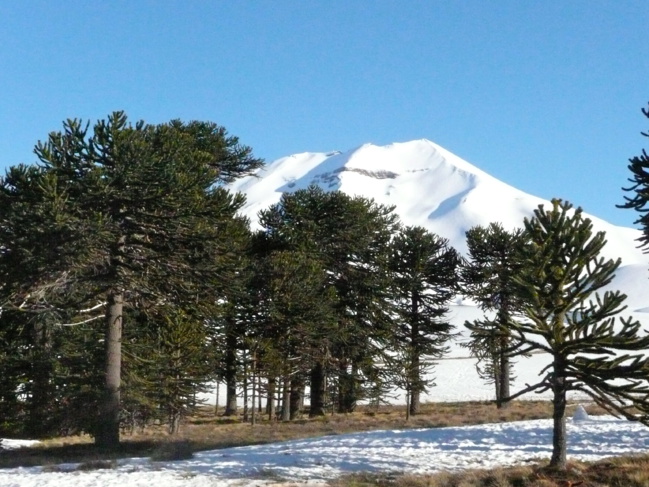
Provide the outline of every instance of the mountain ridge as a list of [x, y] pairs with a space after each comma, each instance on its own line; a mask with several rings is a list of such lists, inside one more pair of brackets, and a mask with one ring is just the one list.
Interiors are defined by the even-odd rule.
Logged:
[[[248, 200], [242, 211], [256, 225], [258, 212], [277, 202], [283, 192], [291, 192], [316, 184], [326, 190], [340, 190], [348, 194], [372, 198], [378, 203], [396, 206], [395, 211], [406, 225], [420, 225], [448, 239], [461, 253], [466, 254], [465, 232], [473, 226], [498, 221], [509, 229], [522, 226], [524, 218], [532, 215], [534, 209], [542, 204], [549, 205], [549, 201], [522, 191], [499, 180], [428, 139], [420, 139], [381, 146], [367, 143], [348, 151], [306, 152], [290, 155], [271, 162], [254, 175], [241, 179], [230, 185], [230, 189], [244, 193]], [[613, 225], [595, 216], [584, 213], [593, 221], [594, 229], [606, 231], [609, 240], [604, 255], [608, 258], [621, 257], [624, 264], [646, 263], [646, 257], [637, 247], [635, 241], [640, 235], [639, 230]]]
[[[253, 228], [259, 228], [257, 221], [258, 212], [278, 202], [283, 192], [292, 192], [316, 184], [326, 190], [340, 190], [350, 195], [372, 198], [378, 203], [395, 206], [395, 211], [405, 225], [419, 225], [449, 240], [450, 244], [465, 256], [467, 251], [465, 233], [472, 226], [500, 222], [507, 229], [522, 227], [524, 218], [530, 217], [539, 205], [550, 205], [549, 201], [522, 191], [499, 180], [426, 138], [382, 146], [366, 143], [348, 151], [306, 152], [286, 156], [271, 162], [251, 176], [237, 180], [228, 188], [246, 194], [247, 202], [240, 212], [250, 218]], [[603, 257], [614, 259], [621, 258], [622, 264], [615, 279], [604, 290], [621, 290], [628, 295], [629, 309], [649, 314], [649, 267], [647, 255], [638, 250], [636, 240], [641, 234], [639, 230], [611, 224], [602, 219], [584, 212], [585, 216], [592, 220], [594, 231], [606, 231], [607, 243], [602, 252]]]

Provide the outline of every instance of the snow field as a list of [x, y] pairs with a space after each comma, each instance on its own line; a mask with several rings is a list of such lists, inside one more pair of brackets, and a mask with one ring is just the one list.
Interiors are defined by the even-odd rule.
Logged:
[[[282, 481], [319, 483], [345, 473], [364, 471], [405, 472], [418, 474], [521, 464], [548, 459], [551, 453], [552, 420], [536, 420], [460, 427], [372, 432], [340, 435], [270, 444], [201, 452], [189, 460], [164, 463], [151, 462], [147, 459], [130, 459], [121, 461], [117, 469], [86, 472], [72, 471], [73, 465], [63, 466], [71, 472], [48, 472], [39, 467], [0, 470], [0, 486], [51, 487], [64, 485], [74, 487], [132, 487], [150, 485], [206, 487], [251, 486]], [[573, 459], [590, 461], [612, 456], [649, 451], [649, 428], [639, 424], [606, 416], [568, 421], [568, 456]]]

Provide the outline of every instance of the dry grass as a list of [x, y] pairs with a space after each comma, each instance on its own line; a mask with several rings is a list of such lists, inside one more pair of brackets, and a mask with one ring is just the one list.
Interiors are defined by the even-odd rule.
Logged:
[[466, 471], [457, 473], [444, 472], [432, 475], [406, 475], [366, 474], [355, 474], [341, 477], [332, 483], [332, 487], [578, 487], [649, 487], [649, 455], [642, 455], [610, 459], [588, 464], [577, 462], [572, 462], [566, 472], [557, 472], [541, 466], [529, 466]]
[[[215, 414], [211, 408], [206, 408], [187, 420], [176, 437], [169, 437], [165, 427], [149, 427], [145, 431], [121, 436], [125, 443], [163, 444], [170, 441], [188, 441], [198, 449], [222, 448], [336, 434], [385, 429], [401, 429], [456, 426], [547, 418], [551, 417], [551, 403], [547, 401], [515, 401], [506, 409], [497, 409], [492, 402], [431, 403], [422, 405], [422, 413], [406, 421], [404, 406], [383, 406], [377, 409], [361, 406], [355, 413], [328, 415], [316, 418], [303, 417], [290, 422], [283, 422], [263, 420], [254, 426], [242, 422], [242, 417], [230, 418]], [[92, 444], [92, 439], [87, 436], [52, 438], [43, 442], [41, 447], [50, 448]]]
[[[351, 415], [332, 415], [311, 419], [305, 417], [291, 422], [262, 421], [254, 426], [242, 423], [241, 418], [227, 418], [215, 414], [212, 408], [206, 408], [186, 422], [177, 436], [171, 438], [164, 427], [152, 427], [140, 433], [124, 436], [119, 451], [106, 452], [95, 448], [90, 437], [69, 437], [46, 440], [36, 447], [0, 452], [0, 468], [18, 466], [51, 465], [70, 462], [79, 463], [147, 455], [154, 458], [187, 458], [195, 451], [274, 442], [295, 439], [373, 430], [440, 427], [546, 418], [551, 417], [551, 403], [547, 401], [514, 401], [508, 408], [499, 410], [490, 402], [433, 403], [422, 405], [422, 413], [406, 421], [404, 407], [394, 406], [384, 406], [378, 409], [361, 407]], [[590, 409], [591, 414], [597, 412]]]

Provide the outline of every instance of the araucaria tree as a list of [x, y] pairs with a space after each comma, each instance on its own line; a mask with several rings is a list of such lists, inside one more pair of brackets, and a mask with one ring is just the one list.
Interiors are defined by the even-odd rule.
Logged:
[[194, 302], [209, 294], [214, 301], [214, 285], [225, 258], [223, 244], [228, 237], [224, 229], [243, 203], [243, 196], [233, 195], [218, 186], [261, 166], [261, 161], [253, 157], [249, 148], [242, 146], [222, 128], [212, 123], [173, 121], [167, 124], [151, 125], [139, 122], [131, 126], [123, 112], [116, 112], [91, 128], [77, 120], [66, 121], [61, 132], [51, 132], [46, 142], [36, 145], [37, 165], [11, 167], [0, 183], [0, 270], [2, 274], [1, 303], [3, 308], [35, 313], [48, 313], [64, 323], [88, 322], [103, 318], [105, 335], [104, 390], [98, 406], [99, 413], [93, 433], [98, 446], [113, 447], [119, 443], [121, 362], [121, 343], [124, 309], [128, 306], [150, 309], [159, 305], [181, 307], [190, 299]]
[[[649, 154], [643, 149], [640, 155], [630, 159], [628, 167], [632, 174], [629, 180], [632, 184], [623, 190], [635, 194], [631, 197], [625, 196], [626, 203], [617, 206], [622, 208], [633, 209], [639, 213], [639, 216], [635, 223], [641, 225], [642, 235], [639, 239], [640, 246], [647, 254], [649, 251]], [[649, 107], [646, 109], [641, 109], [644, 115], [649, 119]], [[649, 132], [642, 132], [642, 136], [649, 137]]]
[[[578, 391], [587, 395], [607, 411], [649, 424], [649, 384], [649, 357], [644, 353], [649, 346], [649, 335], [640, 332], [640, 323], [630, 318], [622, 318], [617, 323], [617, 315], [624, 310], [623, 303], [626, 297], [618, 291], [605, 291], [602, 296], [596, 292], [611, 282], [620, 260], [606, 260], [598, 255], [606, 242], [604, 232], [593, 233], [591, 221], [583, 216], [581, 208], [574, 210], [569, 203], [555, 199], [548, 211], [542, 206], [535, 210], [533, 218], [525, 220], [524, 276], [518, 279], [519, 292], [526, 304], [522, 313], [527, 320], [508, 324], [516, 339], [521, 341], [528, 351], [544, 351], [551, 357], [551, 361], [543, 371], [544, 375], [540, 382], [509, 396], [513, 399], [527, 392], [553, 391], [553, 450], [550, 466], [560, 469], [566, 468], [566, 396], [569, 391]], [[634, 415], [629, 408], [634, 405], [642, 414]]]
[[[303, 252], [325, 273], [325, 285], [332, 294], [332, 326], [327, 328], [328, 337], [320, 337], [327, 345], [313, 365], [311, 376], [312, 393], [320, 394], [327, 369], [334, 368], [337, 376], [339, 412], [352, 412], [362, 393], [362, 385], [377, 369], [377, 357], [387, 342], [391, 324], [390, 307], [386, 266], [388, 247], [391, 237], [397, 226], [397, 218], [392, 208], [376, 204], [373, 200], [349, 196], [339, 191], [327, 192], [314, 185], [291, 194], [285, 193], [279, 203], [260, 213], [260, 223], [268, 237], [276, 243], [278, 249]], [[321, 404], [321, 399], [312, 397], [312, 404]], [[323, 413], [319, 410], [312, 410], [312, 414]]]
[[[284, 398], [288, 399], [292, 390], [300, 389], [306, 378], [311, 377], [311, 395], [310, 416], [324, 415], [323, 384], [315, 364], [321, 364], [324, 359], [322, 351], [331, 349], [330, 339], [335, 318], [333, 314], [334, 290], [327, 285], [327, 276], [315, 255], [295, 250], [278, 250], [273, 248], [273, 242], [268, 241], [267, 235], [259, 233], [256, 240], [256, 268], [253, 277], [254, 283], [251, 287], [257, 299], [250, 338], [258, 345], [260, 363], [265, 370], [270, 388], [270, 403], [277, 379], [281, 379], [284, 386]], [[299, 410], [289, 399], [282, 403], [283, 419], [294, 419]]]
[[497, 407], [502, 408], [508, 403], [504, 400], [509, 396], [512, 364], [510, 359], [516, 354], [516, 345], [512, 340], [508, 326], [522, 306], [522, 302], [516, 290], [515, 279], [523, 270], [519, 249], [522, 243], [521, 230], [507, 231], [498, 223], [491, 223], [488, 227], [476, 226], [467, 231], [468, 260], [461, 270], [462, 282], [466, 293], [477, 302], [482, 311], [494, 314], [493, 318], [486, 318], [464, 323], [471, 332], [471, 339], [467, 346], [478, 360], [477, 368], [479, 375], [495, 385]]
[[460, 257], [456, 250], [450, 247], [447, 240], [429, 232], [421, 227], [406, 227], [396, 235], [390, 246], [390, 257], [388, 261], [392, 284], [391, 291], [397, 317], [393, 332], [396, 354], [395, 358], [400, 358], [402, 382], [409, 396], [407, 416], [419, 413], [421, 393], [425, 391], [428, 384], [424, 377], [424, 373], [430, 366], [430, 360], [441, 356], [447, 351], [446, 342], [451, 338], [453, 327], [445, 316], [448, 311], [448, 304], [456, 293], [458, 280], [457, 273], [460, 262]]

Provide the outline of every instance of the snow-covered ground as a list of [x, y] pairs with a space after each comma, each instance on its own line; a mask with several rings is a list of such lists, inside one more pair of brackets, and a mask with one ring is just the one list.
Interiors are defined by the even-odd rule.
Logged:
[[[359, 471], [378, 471], [424, 473], [517, 464], [549, 458], [551, 451], [551, 419], [498, 424], [398, 431], [380, 431], [332, 436], [264, 445], [200, 452], [190, 460], [162, 463], [156, 463], [146, 459], [132, 459], [121, 461], [116, 469], [82, 472], [74, 471], [75, 465], [60, 466], [65, 472], [45, 472], [40, 468], [29, 468], [0, 470], [0, 486], [40, 486], [103, 487], [168, 486], [216, 487], [254, 485], [284, 480], [318, 483], [345, 473]], [[649, 427], [605, 416], [568, 420], [569, 456], [574, 459], [593, 460], [609, 456], [649, 451]]]
[[24, 447], [28, 447], [34, 445], [39, 442], [35, 440], [25, 440], [7, 439], [3, 439], [0, 445], [1, 449], [14, 449]]

